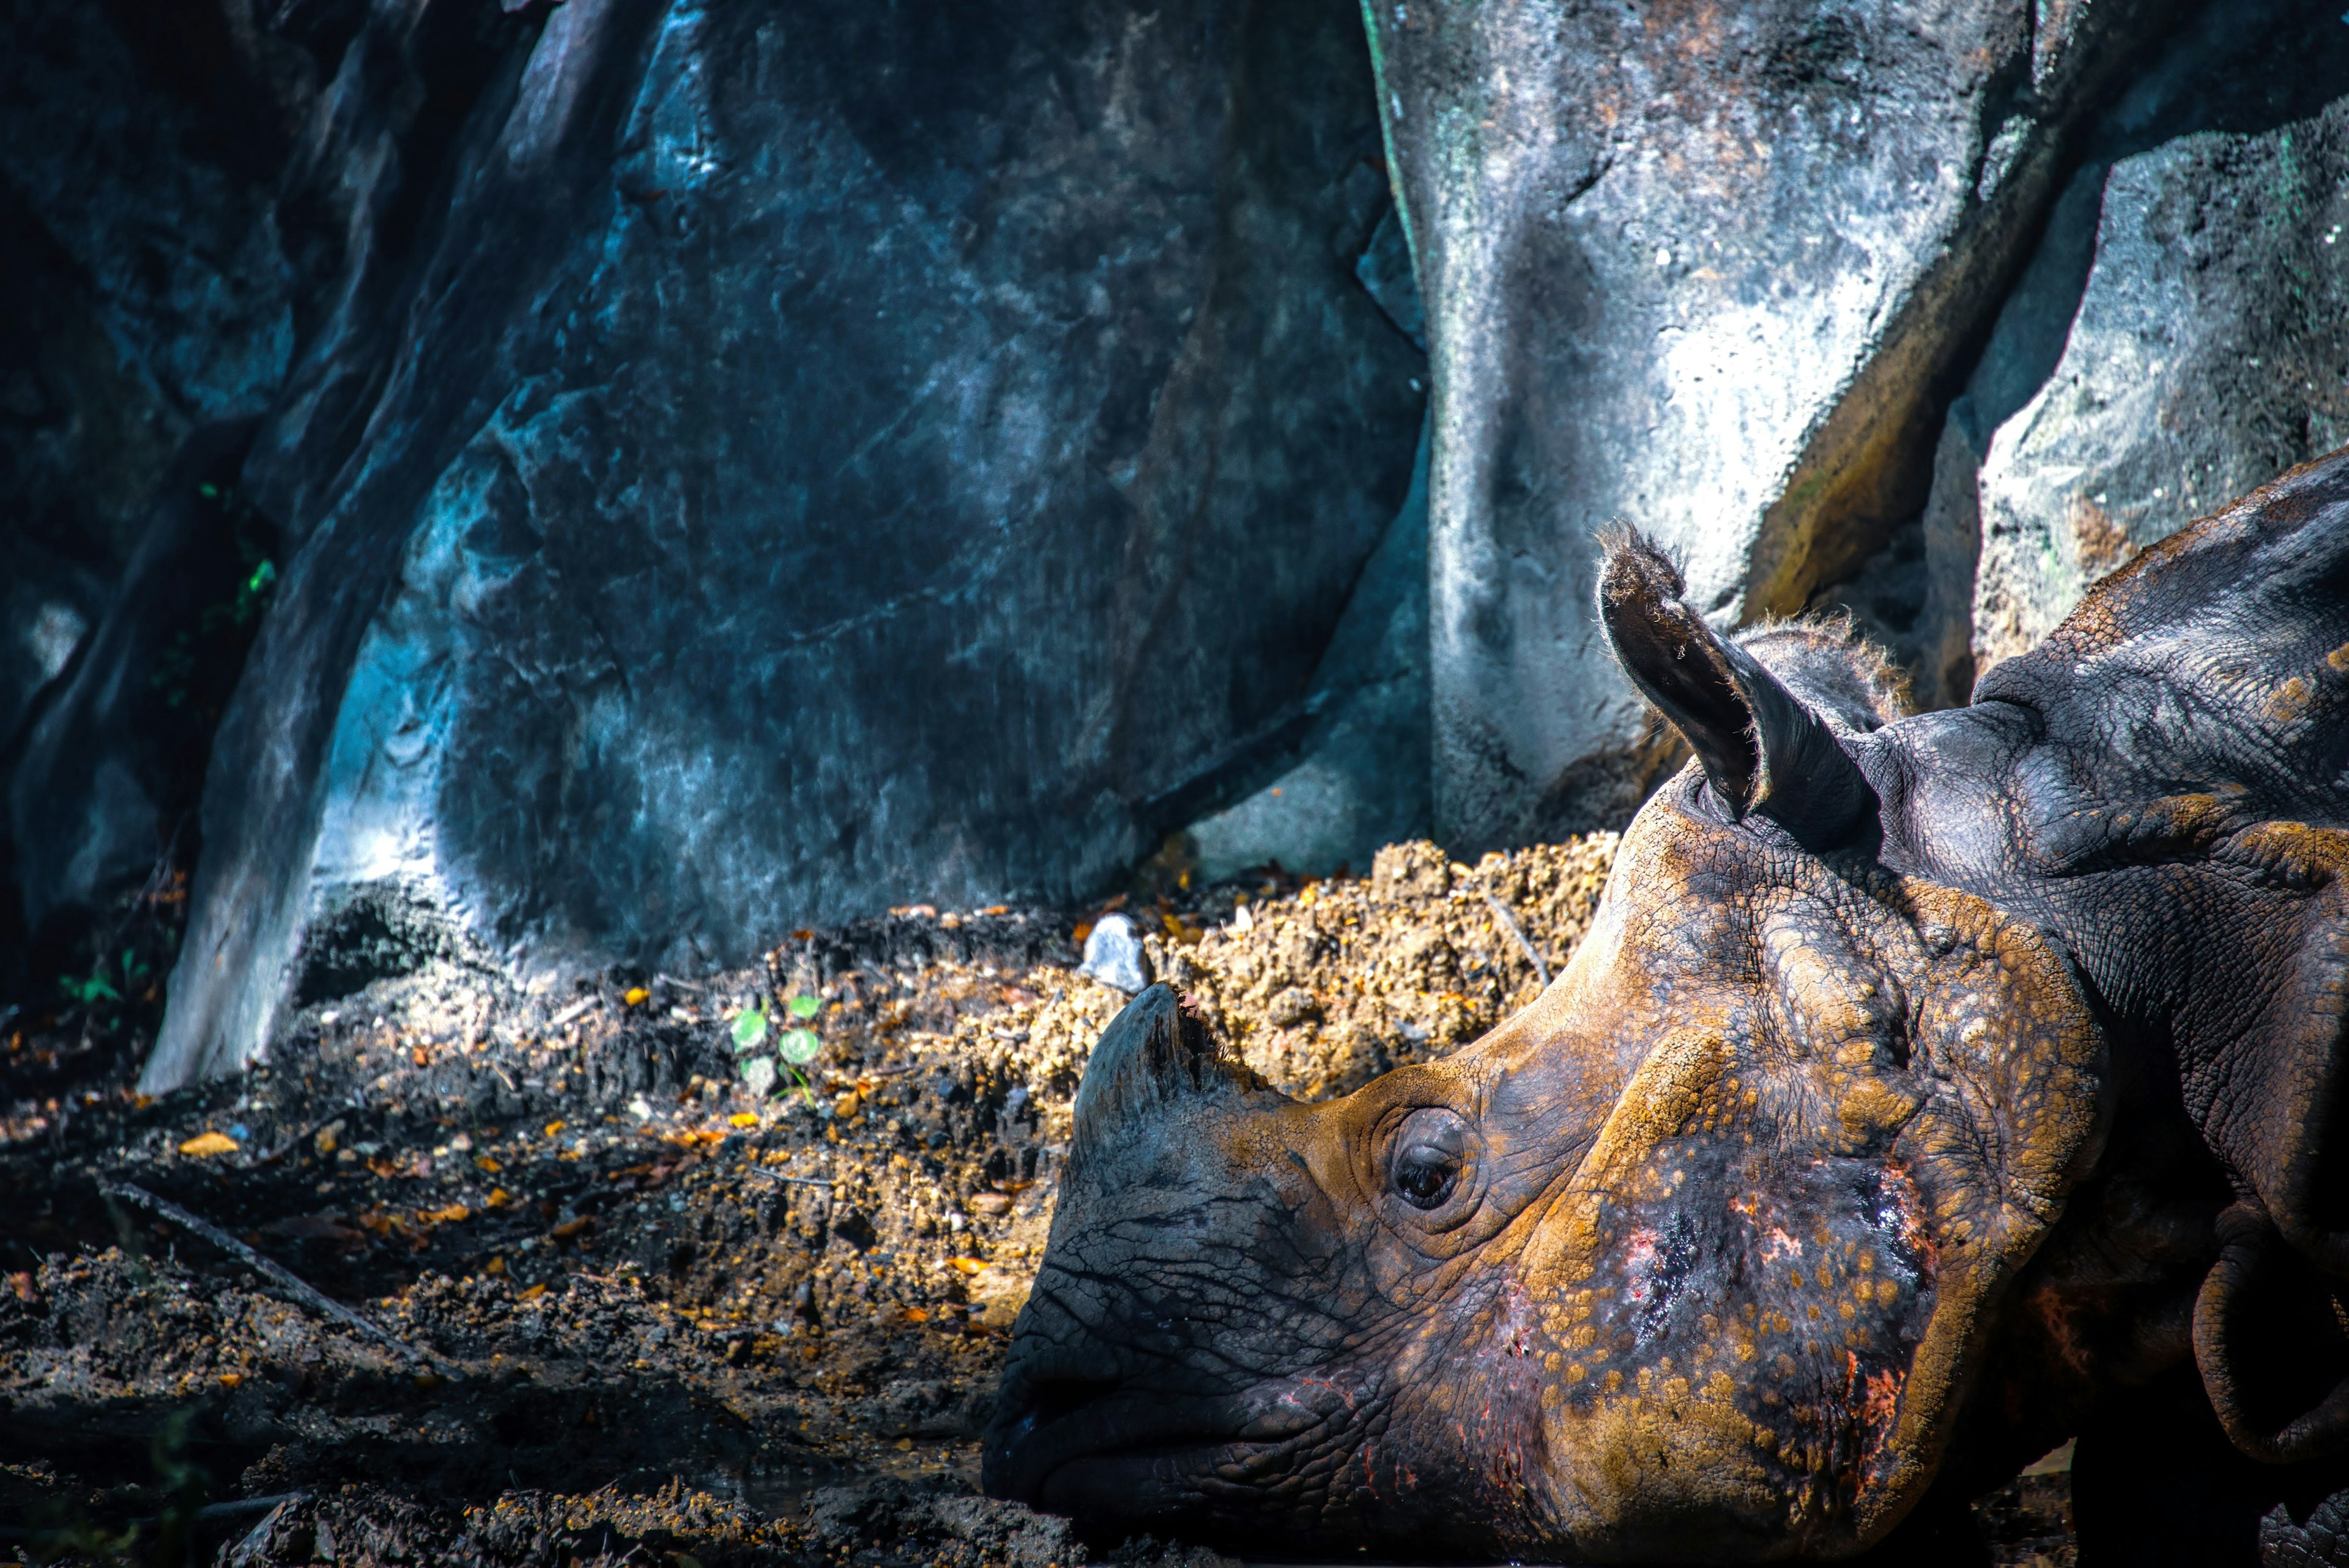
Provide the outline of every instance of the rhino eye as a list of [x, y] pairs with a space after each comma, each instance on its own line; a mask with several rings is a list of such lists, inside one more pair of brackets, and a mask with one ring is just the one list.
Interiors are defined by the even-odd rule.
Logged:
[[1402, 1124], [1392, 1146], [1389, 1173], [1393, 1189], [1405, 1202], [1421, 1210], [1432, 1211], [1442, 1207], [1454, 1192], [1466, 1159], [1467, 1130], [1460, 1118], [1448, 1110], [1426, 1109], [1413, 1112]]

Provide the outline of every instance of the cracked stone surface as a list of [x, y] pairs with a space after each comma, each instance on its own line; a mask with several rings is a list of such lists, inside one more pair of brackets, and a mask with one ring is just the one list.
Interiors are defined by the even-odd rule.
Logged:
[[216, 747], [188, 942], [150, 1082], [170, 1084], [245, 1060], [283, 1016], [322, 916], [371, 901], [429, 910], [518, 975], [621, 960], [688, 974], [742, 960], [749, 932], [813, 924], [922, 898], [967, 905], [1089, 892], [1293, 743], [1320, 651], [1408, 486], [1424, 362], [1355, 274], [1388, 203], [1360, 17], [1339, 0], [1269, 12], [1209, 0], [1144, 14], [1078, 2], [1037, 7], [702, 7], [606, 0], [496, 23], [372, 12], [325, 95], [306, 155], [321, 183], [383, 150], [420, 157], [416, 94], [456, 79], [471, 96], [442, 138], [453, 195], [413, 232], [385, 215], [414, 192], [316, 191], [295, 201], [343, 211], [342, 309], [307, 340], [246, 471], [250, 490], [302, 542]]
[[2019, 1], [1648, 9], [1524, 0], [1499, 5], [1383, 5], [1371, 8], [1385, 118], [1427, 315], [1435, 407], [1429, 532], [1435, 833], [1460, 851], [1619, 822], [1661, 766], [1639, 703], [1609, 663], [1590, 610], [1596, 531], [1619, 519], [1650, 531], [1685, 559], [1693, 601], [1728, 624], [1798, 610], [1816, 587], [1847, 575], [1924, 500], [1938, 387], [1989, 317], [2061, 181], [2063, 138], [2171, 17], [2167, 5], [2036, 7]]

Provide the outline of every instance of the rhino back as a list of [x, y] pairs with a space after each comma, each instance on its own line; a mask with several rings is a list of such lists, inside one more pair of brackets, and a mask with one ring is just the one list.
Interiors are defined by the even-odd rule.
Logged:
[[[2349, 1273], [2349, 452], [2303, 467], [2158, 545], [2099, 583], [2042, 645], [1986, 673], [1969, 708], [1904, 720], [1862, 740], [1862, 766], [1878, 786], [1887, 862], [1981, 895], [2057, 938], [2085, 984], [2116, 1060], [2144, 1102], [2119, 1111], [2115, 1137], [2127, 1145], [2151, 1121], [2187, 1127], [2210, 1158], [2211, 1212], [2232, 1199], [2249, 1225], [2329, 1275]], [[2313, 1440], [2283, 1443], [2213, 1396], [2244, 1452], [2313, 1450]], [[2323, 1388], [2270, 1398], [2279, 1409], [2317, 1403]], [[2230, 1354], [2215, 1342], [2197, 1346], [2207, 1374]], [[2329, 1440], [2349, 1441], [2349, 1402]]]
[[[2146, 838], [2201, 840], [2196, 849], [2255, 823], [2286, 819], [2336, 827], [2349, 806], [2349, 451], [2302, 467], [2226, 510], [2181, 531], [2098, 583], [2058, 629], [2032, 652], [1992, 667], [1977, 685], [1975, 703], [2012, 702], [2037, 714], [2053, 767], [2033, 783], [2039, 849], [2063, 870], [2083, 854], [2177, 851], [2186, 846]], [[2146, 805], [2178, 800], [2147, 822]]]

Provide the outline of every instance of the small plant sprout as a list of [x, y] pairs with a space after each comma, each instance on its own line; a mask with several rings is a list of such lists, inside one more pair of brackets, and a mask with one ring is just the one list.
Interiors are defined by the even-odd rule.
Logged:
[[126, 949], [122, 954], [116, 973], [119, 980], [119, 988], [108, 976], [108, 965], [103, 956], [98, 959], [87, 977], [60, 976], [60, 985], [73, 1001], [86, 1006], [102, 1000], [120, 1001], [128, 992], [150, 973], [150, 967], [138, 958], [135, 949]]
[[[763, 1004], [753, 1004], [740, 1011], [732, 1023], [730, 1034], [738, 1057], [749, 1058], [741, 1062], [742, 1077], [754, 1094], [762, 1098], [778, 1078], [778, 1064], [773, 1057], [756, 1054], [768, 1041], [771, 1026]], [[775, 1052], [782, 1058], [781, 1071], [789, 1075], [792, 1087], [807, 1097], [810, 1104], [815, 1104], [812, 1085], [801, 1068], [818, 1055], [822, 1044], [813, 1031], [803, 1026], [781, 1030], [775, 1040]], [[817, 1005], [813, 997], [794, 996], [785, 1008], [794, 1017], [811, 1016]]]

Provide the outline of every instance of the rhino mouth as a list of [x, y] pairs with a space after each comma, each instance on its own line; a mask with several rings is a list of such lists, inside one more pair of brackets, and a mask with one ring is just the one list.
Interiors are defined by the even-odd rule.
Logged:
[[1223, 1447], [1230, 1440], [1232, 1425], [1214, 1401], [1166, 1398], [1138, 1392], [1119, 1380], [1059, 1377], [1029, 1383], [1016, 1400], [1008, 1400], [989, 1434], [983, 1465], [988, 1491], [1043, 1510], [1081, 1517], [1126, 1510], [1111, 1503], [1102, 1471], [1115, 1472], [1143, 1486], [1119, 1501], [1126, 1506], [1149, 1504], [1150, 1480], [1164, 1483], [1184, 1457]]

